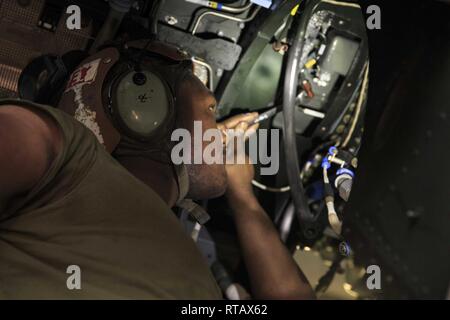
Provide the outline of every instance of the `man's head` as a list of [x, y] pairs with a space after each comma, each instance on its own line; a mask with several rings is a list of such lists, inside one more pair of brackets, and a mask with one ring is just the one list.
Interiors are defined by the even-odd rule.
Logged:
[[[148, 170], [153, 170], [152, 161], [156, 160], [170, 161], [170, 150], [163, 150], [165, 145], [170, 148], [172, 131], [178, 128], [188, 129], [194, 137], [194, 121], [201, 121], [203, 131], [216, 128], [215, 113], [216, 99], [193, 73], [185, 56], [177, 53], [176, 49], [159, 43], [150, 45], [145, 41], [140, 44], [148, 49], [152, 48], [154, 53], [168, 57], [166, 69], [164, 59], [155, 58], [158, 63], [153, 63], [151, 58], [140, 59], [142, 50], [130, 59], [121, 57], [115, 48], [106, 49], [87, 59], [73, 75], [61, 100], [60, 107], [74, 116], [95, 133], [100, 142], [104, 144], [107, 150], [117, 157], [135, 157], [149, 159]], [[123, 111], [138, 120], [148, 114], [147, 110], [160, 100], [157, 96], [161, 89], [149, 88], [149, 77], [144, 85], [137, 85], [133, 76], [139, 72], [141, 73], [153, 65], [153, 73], [168, 83], [171, 98], [173, 102], [168, 110], [169, 120], [156, 131], [156, 135], [145, 142], [130, 134], [130, 128], [124, 128], [130, 121], [121, 121]], [[189, 177], [189, 198], [198, 199], [205, 199], [219, 196], [224, 193], [226, 186], [226, 174], [224, 165], [186, 164]], [[157, 123], [152, 121], [131, 121], [132, 122]], [[126, 99], [120, 92], [117, 87], [125, 93]], [[139, 96], [144, 96], [148, 99], [139, 100]], [[192, 149], [194, 153], [194, 139], [192, 139]], [[208, 145], [203, 143], [202, 150]], [[162, 106], [155, 106], [156, 111]], [[128, 169], [136, 174], [136, 170]]]

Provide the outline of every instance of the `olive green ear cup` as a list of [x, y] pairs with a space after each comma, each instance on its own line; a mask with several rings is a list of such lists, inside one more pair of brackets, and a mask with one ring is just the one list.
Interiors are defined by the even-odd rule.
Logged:
[[131, 71], [123, 75], [118, 82], [114, 95], [116, 104], [115, 109], [125, 128], [134, 136], [144, 138], [150, 138], [163, 124], [167, 118], [170, 111], [171, 105], [168, 87], [159, 76], [152, 72], [145, 70], [141, 72]]

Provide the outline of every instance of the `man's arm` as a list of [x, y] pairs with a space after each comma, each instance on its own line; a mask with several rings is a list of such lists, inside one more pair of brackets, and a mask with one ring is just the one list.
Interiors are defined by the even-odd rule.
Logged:
[[227, 198], [234, 213], [233, 215], [243, 256], [250, 278], [253, 296], [257, 299], [315, 299], [312, 288], [289, 252], [280, 239], [279, 235], [272, 222], [263, 209], [254, 195], [251, 184], [253, 176], [253, 164], [227, 166], [228, 184]]
[[[243, 256], [250, 278], [253, 297], [257, 299], [315, 299], [312, 288], [287, 249], [282, 242], [272, 222], [254, 195], [251, 183], [254, 176], [254, 168], [244, 153], [236, 158], [246, 158], [246, 164], [226, 166], [228, 182], [227, 196], [229, 204], [233, 211], [233, 215]], [[256, 132], [258, 125], [249, 125], [258, 116], [257, 112], [243, 115], [237, 115], [217, 125], [219, 129], [232, 129], [240, 131], [247, 137]]]
[[25, 107], [13, 106], [0, 106], [0, 213], [3, 208], [1, 206], [6, 204], [7, 200], [14, 196], [19, 195], [31, 190], [40, 180], [49, 168], [58, 153], [62, 147], [62, 135], [54, 120], [40, 111], [31, 110]]

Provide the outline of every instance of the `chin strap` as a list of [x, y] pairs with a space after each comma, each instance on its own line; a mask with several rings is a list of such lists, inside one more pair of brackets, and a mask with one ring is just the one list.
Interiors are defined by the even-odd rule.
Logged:
[[189, 179], [186, 167], [185, 165], [174, 165], [178, 186], [179, 192], [179, 196], [176, 205], [180, 208], [186, 211], [191, 217], [195, 219], [196, 223], [191, 235], [194, 241], [197, 241], [202, 225], [203, 225], [210, 220], [209, 214], [200, 206], [190, 199], [185, 199], [188, 193], [189, 187]]

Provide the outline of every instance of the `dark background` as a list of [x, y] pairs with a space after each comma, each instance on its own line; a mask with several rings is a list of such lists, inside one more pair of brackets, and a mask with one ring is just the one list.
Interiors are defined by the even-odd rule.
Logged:
[[370, 46], [371, 70], [368, 108], [366, 116], [366, 129], [357, 177], [346, 213], [344, 231], [356, 253], [356, 260], [365, 265], [380, 264], [383, 278], [381, 292], [384, 298], [444, 298], [447, 293], [450, 275], [450, 203], [450, 171], [447, 166], [450, 150], [450, 5], [444, 2], [432, 1], [391, 1], [362, 0], [365, 12], [368, 5], [377, 4], [381, 9], [381, 30], [368, 31]]

